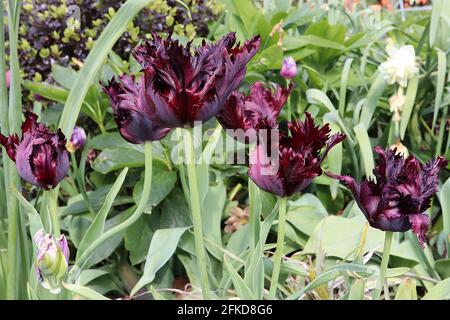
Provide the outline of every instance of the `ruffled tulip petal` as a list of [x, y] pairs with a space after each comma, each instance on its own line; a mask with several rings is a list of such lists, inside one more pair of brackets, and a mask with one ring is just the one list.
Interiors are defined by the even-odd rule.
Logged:
[[257, 82], [250, 87], [250, 95], [245, 102], [245, 112], [253, 128], [262, 129], [267, 129], [276, 128], [278, 117], [288, 98], [293, 88], [293, 84], [289, 85], [286, 89], [276, 84], [273, 84], [273, 89], [265, 87], [265, 85], [261, 82]]
[[0, 135], [0, 143], [5, 149], [8, 155], [12, 161], [16, 161], [16, 153], [17, 145], [18, 147], [20, 141], [18, 136], [17, 135], [13, 135], [8, 137], [6, 137], [1, 134]]
[[246, 41], [243, 46], [230, 49], [223, 53], [225, 64], [225, 69], [224, 76], [217, 81], [216, 89], [220, 98], [224, 99], [220, 102], [224, 103], [228, 96], [239, 87], [244, 78], [246, 72], [246, 68], [248, 63], [258, 51], [260, 46], [261, 40], [260, 36], [255, 36], [250, 40]]
[[[290, 135], [283, 133], [279, 142], [271, 140], [266, 143], [260, 143], [257, 148], [258, 152], [251, 153], [251, 163], [249, 175], [261, 189], [272, 193], [282, 197], [290, 196], [307, 188], [314, 178], [322, 174], [321, 164], [327, 153], [333, 146], [345, 139], [345, 135], [339, 134], [329, 137], [330, 130], [327, 125], [321, 128], [315, 126], [312, 117], [307, 113], [305, 122], [297, 121], [288, 124]], [[261, 156], [262, 162], [258, 157], [255, 162], [255, 154], [275, 154], [273, 149], [277, 150], [278, 160], [277, 166], [267, 160]], [[262, 170], [273, 173], [267, 178], [261, 174]], [[320, 155], [321, 150], [324, 146], [328, 147], [322, 155]], [[269, 153], [268, 145], [271, 149]]]
[[217, 119], [224, 129], [228, 129], [235, 130], [239, 129], [246, 130], [250, 128], [249, 122], [245, 115], [245, 99], [244, 95], [237, 91], [234, 91], [230, 96], [224, 105], [223, 109], [217, 114]]
[[430, 224], [430, 219], [428, 215], [426, 214], [411, 214], [409, 215], [408, 216], [410, 225], [411, 223], [413, 233], [415, 233], [421, 246], [424, 247], [427, 240], [427, 234]]
[[259, 48], [260, 41], [258, 36], [247, 42], [241, 47], [233, 47], [236, 41], [235, 33], [229, 33], [214, 44], [203, 42], [201, 46], [191, 50], [191, 43], [183, 46], [176, 40], [161, 37], [155, 34], [152, 40], [145, 43], [137, 48], [134, 53], [135, 57], [142, 66], [144, 71], [144, 90], [145, 104], [151, 115], [151, 120], [162, 127], [170, 128], [183, 127], [187, 125], [192, 126], [197, 122], [205, 122], [217, 115], [232, 92], [237, 89], [244, 78], [247, 64], [256, 53]]
[[107, 85], [103, 86], [104, 91], [109, 97], [113, 110], [116, 123], [123, 138], [131, 143], [140, 144], [146, 141], [153, 141], [162, 139], [170, 132], [170, 128], [164, 128], [153, 121], [152, 116], [152, 111], [150, 106], [146, 105], [145, 92], [142, 91], [146, 89], [141, 82], [135, 83], [134, 78], [127, 76], [121, 76], [119, 81], [112, 79]]
[[322, 162], [328, 154], [328, 153], [333, 147], [339, 143], [343, 142], [346, 138], [346, 135], [341, 133], [337, 133], [333, 135], [332, 135], [328, 141], [327, 141], [325, 150], [322, 155]]
[[66, 238], [65, 235], [61, 235], [58, 240], [59, 247], [60, 247], [67, 263], [69, 262], [69, 255], [70, 255], [68, 243]]
[[271, 131], [278, 128], [278, 117], [288, 98], [293, 88], [292, 84], [285, 88], [273, 83], [271, 88], [266, 86], [261, 82], [257, 82], [250, 87], [250, 94], [244, 95], [235, 90], [229, 97], [222, 110], [218, 113], [217, 118], [219, 122], [225, 130], [240, 130], [248, 134], [242, 138], [233, 131], [233, 137], [238, 140], [245, 143], [247, 139], [253, 135], [259, 135], [259, 138], [265, 140], [270, 139], [269, 135], [277, 134]]
[[267, 154], [265, 145], [258, 145], [250, 154], [250, 167], [248, 171], [248, 175], [255, 183], [258, 187], [265, 191], [281, 197], [286, 197], [286, 192], [283, 181], [280, 175], [277, 164], [271, 163], [271, 159]]
[[40, 187], [46, 190], [53, 188], [66, 176], [69, 168], [69, 160], [68, 153], [65, 146], [66, 142], [64, 134], [59, 130], [55, 133], [51, 132], [44, 124], [37, 122], [37, 116], [32, 113], [25, 113], [26, 118], [22, 126], [22, 137], [21, 142], [16, 135], [8, 138], [0, 135], [0, 143], [5, 146], [11, 159], [16, 162], [16, 167], [19, 174], [23, 179], [32, 184]]
[[326, 144], [328, 140], [330, 131], [331, 131], [327, 123], [324, 127], [315, 126], [314, 121], [311, 115], [307, 112], [305, 112], [305, 121], [294, 121], [288, 124], [289, 131], [291, 132], [291, 137], [287, 137], [287, 136], [282, 139], [282, 143], [291, 146], [297, 153], [302, 153], [309, 152], [307, 153], [314, 157], [317, 157], [321, 150]]

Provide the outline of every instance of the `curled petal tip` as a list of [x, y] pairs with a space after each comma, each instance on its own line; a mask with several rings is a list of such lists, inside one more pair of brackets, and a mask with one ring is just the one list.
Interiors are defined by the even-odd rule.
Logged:
[[422, 247], [425, 247], [425, 244], [427, 240], [427, 233], [429, 229], [430, 223], [430, 219], [428, 215], [426, 214], [410, 214], [408, 217], [411, 224], [413, 233], [416, 235], [419, 242]]
[[358, 193], [358, 188], [359, 188], [358, 184], [354, 178], [350, 176], [342, 175], [335, 174], [329, 171], [325, 171], [325, 174], [330, 177], [334, 179], [336, 179], [342, 182], [349, 188], [351, 192], [355, 195]]

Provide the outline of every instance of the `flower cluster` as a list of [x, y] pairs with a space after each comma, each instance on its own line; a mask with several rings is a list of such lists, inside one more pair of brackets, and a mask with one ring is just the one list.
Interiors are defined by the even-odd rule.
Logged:
[[[281, 197], [290, 196], [305, 189], [313, 179], [322, 174], [321, 165], [328, 151], [335, 145], [345, 139], [345, 135], [337, 134], [330, 137], [330, 130], [327, 124], [321, 128], [314, 125], [314, 121], [309, 113], [305, 113], [306, 118], [304, 122], [300, 121], [288, 122], [288, 132], [279, 129], [278, 117], [288, 98], [293, 88], [292, 83], [287, 89], [273, 84], [274, 90], [265, 87], [263, 83], [257, 82], [250, 89], [250, 93], [246, 96], [237, 91], [233, 92], [222, 110], [217, 117], [224, 129], [243, 130], [245, 134], [241, 135], [234, 134], [233, 137], [242, 137], [249, 138], [252, 133], [258, 136], [256, 148], [250, 154], [250, 167], [248, 172], [249, 176], [261, 189]], [[280, 162], [273, 163], [267, 155], [274, 151]], [[277, 139], [273, 139], [272, 134], [275, 130], [278, 134]], [[321, 156], [320, 152], [326, 145], [326, 149]], [[250, 142], [246, 140], [238, 139], [242, 142]], [[264, 130], [265, 135], [260, 134]]]

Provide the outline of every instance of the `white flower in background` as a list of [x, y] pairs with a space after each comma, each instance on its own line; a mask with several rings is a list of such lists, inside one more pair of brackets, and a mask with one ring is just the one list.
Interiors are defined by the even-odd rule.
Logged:
[[400, 86], [405, 87], [407, 86], [407, 81], [420, 71], [417, 64], [416, 59], [414, 48], [412, 45], [407, 45], [399, 48], [389, 45], [385, 48], [388, 54], [388, 60], [380, 65], [379, 69], [384, 75], [389, 84], [394, 84], [396, 81]]
[[392, 96], [389, 100], [390, 107], [390, 111], [394, 113], [393, 117], [393, 121], [397, 121], [396, 122], [401, 120], [401, 113], [405, 104], [406, 100], [406, 96], [403, 93], [403, 88], [401, 87], [400, 86], [396, 94]]

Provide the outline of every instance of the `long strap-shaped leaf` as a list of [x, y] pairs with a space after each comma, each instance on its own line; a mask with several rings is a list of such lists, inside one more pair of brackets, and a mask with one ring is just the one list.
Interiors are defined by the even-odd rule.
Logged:
[[92, 243], [104, 232], [104, 228], [106, 220], [114, 201], [118, 194], [125, 180], [129, 168], [125, 168], [121, 173], [117, 179], [113, 186], [109, 192], [102, 207], [98, 213], [87, 231], [82, 239], [78, 248], [77, 257], [78, 258], [82, 255], [89, 246]]
[[88, 89], [102, 65], [104, 61], [116, 42], [126, 29], [127, 25], [132, 21], [139, 11], [152, 2], [154, 0], [128, 0], [118, 11], [114, 16], [96, 41], [94, 46], [90, 52], [71, 90], [62, 114], [59, 125], [65, 135], [70, 137], [81, 109], [82, 104], [87, 93]]
[[142, 214], [145, 208], [148, 204], [149, 196], [151, 191], [152, 169], [152, 146], [151, 142], [147, 142], [144, 144], [145, 156], [145, 165], [144, 186], [142, 196], [136, 209], [131, 216], [126, 219], [126, 220], [102, 233], [90, 243], [82, 253], [78, 252], [75, 264], [80, 267], [83, 267], [85, 262], [89, 259], [90, 256], [98, 246], [111, 237], [126, 229], [127, 228], [137, 221]]

